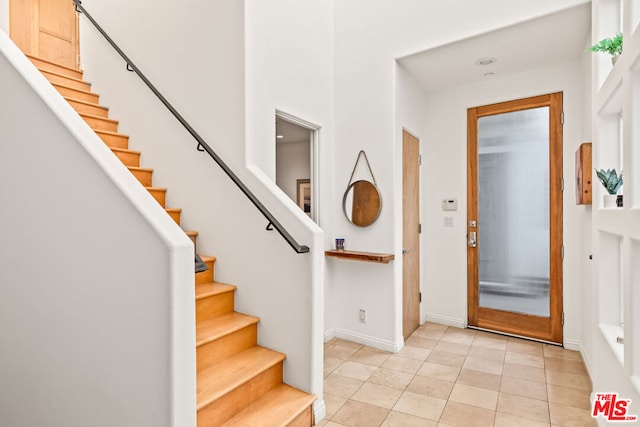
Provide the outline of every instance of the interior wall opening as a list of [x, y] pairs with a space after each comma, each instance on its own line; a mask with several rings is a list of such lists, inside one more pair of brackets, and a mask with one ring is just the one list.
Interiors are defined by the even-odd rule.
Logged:
[[277, 111], [275, 120], [276, 172], [276, 185], [295, 202], [304, 213], [317, 223], [318, 221], [317, 191], [315, 158], [317, 149], [317, 128], [299, 119]]

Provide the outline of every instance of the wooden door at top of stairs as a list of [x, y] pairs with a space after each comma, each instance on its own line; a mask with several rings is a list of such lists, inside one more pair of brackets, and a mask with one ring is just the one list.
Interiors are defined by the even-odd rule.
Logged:
[[10, 0], [10, 37], [24, 53], [68, 67], [79, 69], [79, 26], [77, 13], [71, 0]]

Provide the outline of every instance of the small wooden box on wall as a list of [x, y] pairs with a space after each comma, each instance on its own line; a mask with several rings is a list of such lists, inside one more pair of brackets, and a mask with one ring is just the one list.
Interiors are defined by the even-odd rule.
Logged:
[[576, 176], [576, 204], [579, 205], [583, 204], [588, 205], [592, 204], [592, 143], [588, 142], [589, 143], [582, 143], [576, 152], [575, 156]]

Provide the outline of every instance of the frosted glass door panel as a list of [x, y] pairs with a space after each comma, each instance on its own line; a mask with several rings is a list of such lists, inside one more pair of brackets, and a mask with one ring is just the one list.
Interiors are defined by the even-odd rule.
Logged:
[[488, 308], [547, 317], [550, 311], [549, 288], [550, 283], [549, 176], [549, 107], [538, 108], [482, 117], [478, 119], [478, 208], [479, 306]]

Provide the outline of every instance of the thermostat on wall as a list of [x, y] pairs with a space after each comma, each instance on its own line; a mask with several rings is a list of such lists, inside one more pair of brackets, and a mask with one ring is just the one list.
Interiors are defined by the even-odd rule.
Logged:
[[443, 199], [442, 202], [442, 209], [445, 211], [456, 211], [458, 206], [458, 203], [456, 198], [452, 198], [450, 199]]

